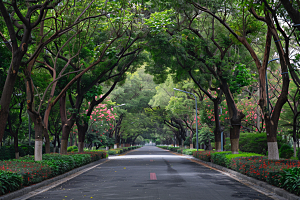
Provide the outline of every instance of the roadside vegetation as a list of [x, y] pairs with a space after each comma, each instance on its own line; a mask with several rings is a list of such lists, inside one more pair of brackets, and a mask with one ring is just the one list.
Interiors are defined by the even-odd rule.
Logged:
[[[279, 0], [275, 1], [231, 0], [204, 1], [200, 0], [113, 0], [74, 1], [64, 0], [44, 0], [30, 1], [0, 0], [0, 162], [30, 162], [36, 170], [40, 164], [45, 167], [41, 179], [60, 173], [60, 164], [46, 163], [49, 156], [68, 156], [76, 161], [78, 154], [106, 151], [106, 155], [119, 154], [136, 146], [147, 144], [166, 145], [169, 150], [195, 156], [208, 162], [215, 162], [292, 191], [299, 191], [300, 184], [291, 182], [299, 178], [298, 164], [299, 158], [300, 118], [300, 75], [299, 71], [300, 51], [300, 5], [298, 1]], [[31, 184], [37, 180], [16, 171], [9, 172], [3, 168], [0, 182], [2, 194], [20, 188], [20, 184]], [[259, 162], [263, 162], [274, 171], [251, 172], [249, 166], [260, 166]], [[195, 152], [197, 144], [202, 151]], [[73, 168], [66, 163], [64, 169]], [[83, 165], [83, 161], [73, 165]], [[8, 179], [13, 181], [6, 186]], [[238, 167], [232, 165], [233, 160]]]

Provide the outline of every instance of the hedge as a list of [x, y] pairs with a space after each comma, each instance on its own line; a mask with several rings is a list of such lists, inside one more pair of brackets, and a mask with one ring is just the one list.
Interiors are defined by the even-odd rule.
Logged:
[[[298, 180], [300, 176], [300, 171], [295, 169], [300, 167], [300, 161], [298, 160], [283, 159], [277, 160], [270, 160], [265, 156], [259, 154], [251, 153], [246, 153], [240, 152], [240, 154], [233, 154], [229, 151], [225, 152], [201, 151], [193, 152], [193, 156], [199, 159], [203, 160], [207, 162], [212, 162], [219, 165], [229, 168], [238, 172], [265, 182], [278, 187], [281, 187], [296, 194], [300, 194], [300, 185], [293, 180]], [[295, 188], [292, 192], [291, 188], [291, 184]], [[285, 174], [288, 174], [289, 178], [285, 178], [288, 176]]]
[[[0, 190], [1, 194], [5, 194], [21, 188], [22, 187], [31, 185], [64, 173], [78, 167], [85, 165], [89, 163], [106, 157], [106, 151], [89, 151], [82, 153], [72, 152], [65, 155], [55, 153], [47, 154], [43, 154], [43, 161], [34, 161], [34, 156], [26, 156], [19, 159], [15, 159], [6, 161], [0, 161]], [[18, 177], [22, 179], [19, 181]]]
[[140, 146], [133, 146], [129, 147], [123, 147], [115, 149], [110, 149], [107, 151], [108, 155], [122, 154], [123, 153], [127, 151], [136, 149], [142, 147]]

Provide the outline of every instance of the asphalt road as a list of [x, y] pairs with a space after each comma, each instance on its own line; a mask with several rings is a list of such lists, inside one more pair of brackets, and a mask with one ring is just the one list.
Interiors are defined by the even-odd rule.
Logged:
[[32, 200], [43, 199], [67, 200], [94, 199], [105, 199], [109, 200], [113, 199], [124, 200], [128, 199], [149, 200], [161, 199], [164, 200], [190, 200], [194, 199], [209, 200], [268, 200], [274, 199], [251, 188], [224, 174], [196, 163], [189, 159], [183, 156], [175, 155], [168, 151], [155, 147], [148, 146], [132, 151], [125, 155], [109, 157], [108, 161], [59, 185], [55, 186], [28, 198], [22, 197], [17, 199], [28, 199]]

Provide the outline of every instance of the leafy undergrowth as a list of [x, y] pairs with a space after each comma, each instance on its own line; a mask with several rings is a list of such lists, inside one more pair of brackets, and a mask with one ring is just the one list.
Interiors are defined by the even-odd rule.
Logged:
[[42, 181], [64, 173], [73, 169], [87, 164], [100, 159], [106, 157], [106, 152], [102, 151], [90, 151], [82, 153], [75, 152], [64, 155], [55, 153], [49, 154], [43, 154], [43, 161], [34, 161], [34, 156], [24, 156], [19, 159], [15, 159], [6, 161], [0, 161], [0, 195], [2, 195], [19, 189], [25, 186], [28, 186]]
[[214, 163], [223, 166], [259, 180], [264, 181], [270, 184], [284, 189], [297, 195], [300, 195], [300, 160], [285, 159], [275, 160], [270, 160], [265, 156], [259, 154], [251, 153], [245, 153], [241, 152], [238, 154], [233, 154], [229, 151], [225, 152], [201, 151], [197, 151], [193, 153], [193, 156], [201, 160]]
[[[174, 151], [178, 153], [180, 153], [188, 155], [193, 155], [193, 152], [197, 151], [197, 149], [186, 149], [178, 147], [168, 146], [156, 146], [160, 148], [169, 150]], [[204, 151], [203, 149], [199, 149], [199, 151]]]
[[123, 153], [127, 151], [136, 149], [142, 146], [132, 146], [130, 147], [124, 147], [115, 149], [111, 149], [107, 151], [108, 155], [112, 155], [119, 154]]

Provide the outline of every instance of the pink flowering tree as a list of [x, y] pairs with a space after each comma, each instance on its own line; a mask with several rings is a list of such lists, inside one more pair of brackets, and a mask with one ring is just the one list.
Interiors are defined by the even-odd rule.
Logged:
[[[110, 146], [112, 142], [110, 141], [109, 137], [109, 133], [113, 130], [114, 126], [115, 118], [117, 114], [114, 110], [113, 107], [113, 103], [108, 96], [102, 103], [95, 106], [89, 117], [89, 129], [88, 127], [86, 138], [86, 142], [90, 144], [89, 145], [90, 147], [93, 143], [95, 145], [97, 149], [102, 146]], [[95, 96], [95, 100], [102, 98], [102, 94], [101, 96]], [[85, 115], [88, 111], [89, 110], [85, 110]], [[90, 105], [90, 101], [88, 104]]]

